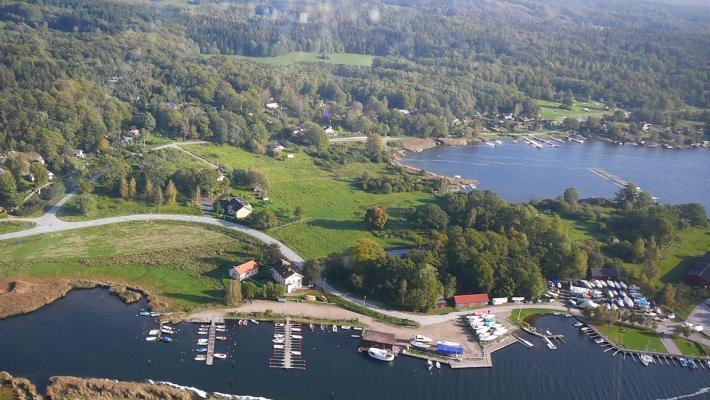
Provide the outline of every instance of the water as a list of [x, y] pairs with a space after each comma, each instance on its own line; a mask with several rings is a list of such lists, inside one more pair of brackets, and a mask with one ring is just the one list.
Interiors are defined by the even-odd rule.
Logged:
[[597, 141], [593, 141], [583, 144], [573, 143], [561, 144], [559, 148], [546, 147], [540, 151], [525, 144], [508, 142], [496, 147], [484, 145], [453, 147], [442, 146], [419, 153], [408, 154], [402, 161], [407, 165], [449, 176], [457, 175], [480, 180], [480, 189], [489, 189], [512, 202], [525, 202], [533, 199], [554, 198], [561, 195], [566, 188], [574, 186], [582, 197], [612, 197], [619, 187], [590, 171], [594, 167], [603, 168], [625, 180], [630, 181], [657, 196], [661, 202], [672, 204], [695, 202], [703, 204], [710, 212], [710, 151], [704, 149], [682, 150], [628, 146], [619, 146]]
[[28, 378], [43, 389], [51, 375], [67, 375], [141, 381], [148, 379], [168, 381], [209, 391], [266, 397], [281, 400], [329, 399], [331, 391], [337, 399], [467, 399], [476, 398], [509, 399], [662, 399], [706, 391], [693, 398], [706, 398], [710, 385], [710, 369], [691, 370], [664, 366], [643, 367], [640, 363], [611, 356], [572, 327], [573, 319], [548, 316], [537, 319], [539, 328], [566, 335], [567, 343], [555, 351], [548, 350], [538, 339], [532, 338], [536, 346], [532, 349], [516, 344], [493, 354], [494, 367], [489, 369], [452, 370], [445, 366], [431, 374], [425, 370], [425, 361], [401, 356], [388, 365], [356, 352], [357, 340], [349, 337], [352, 332], [330, 333], [304, 330], [303, 354], [307, 364], [306, 371], [271, 369], [266, 366], [271, 353], [272, 324], [263, 324], [228, 328], [229, 341], [217, 343], [217, 351], [229, 353], [229, 360], [216, 360], [212, 368], [192, 359], [197, 326], [179, 323], [174, 343], [168, 344], [143, 341], [146, 331], [155, 327], [149, 318], [135, 316], [145, 303], [125, 305], [102, 289], [73, 291], [66, 297], [34, 313], [0, 321], [0, 370]]

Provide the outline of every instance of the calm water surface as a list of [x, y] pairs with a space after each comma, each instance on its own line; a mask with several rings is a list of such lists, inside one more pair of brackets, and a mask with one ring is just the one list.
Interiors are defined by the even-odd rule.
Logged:
[[611, 197], [620, 188], [590, 171], [594, 167], [604, 168], [614, 174], [643, 188], [659, 198], [661, 202], [673, 204], [693, 202], [701, 203], [710, 211], [710, 151], [706, 149], [678, 150], [629, 146], [619, 146], [597, 141], [591, 141], [584, 144], [573, 143], [561, 144], [559, 148], [546, 147], [540, 151], [525, 144], [508, 142], [496, 147], [481, 145], [458, 147], [442, 146], [419, 153], [410, 153], [402, 160], [405, 164], [447, 176], [460, 175], [466, 178], [474, 178], [480, 181], [480, 188], [494, 191], [509, 201], [524, 202], [534, 199], [553, 198], [561, 195], [566, 187], [576, 187], [581, 197]]
[[144, 342], [145, 332], [155, 327], [150, 318], [135, 316], [145, 302], [127, 306], [102, 289], [73, 291], [66, 297], [32, 314], [0, 320], [0, 369], [30, 379], [42, 389], [51, 375], [68, 375], [142, 381], [146, 379], [163, 380], [216, 392], [268, 397], [272, 399], [295, 400], [329, 399], [331, 391], [337, 399], [663, 399], [696, 393], [692, 398], [707, 399], [710, 394], [710, 369], [691, 370], [664, 366], [642, 367], [640, 363], [611, 356], [572, 327], [573, 320], [560, 317], [542, 317], [537, 320], [538, 327], [566, 335], [567, 344], [552, 352], [534, 339], [535, 347], [531, 349], [515, 344], [493, 355], [494, 368], [488, 369], [452, 370], [445, 366], [431, 374], [426, 370], [424, 361], [401, 356], [390, 364], [384, 364], [356, 352], [357, 340], [349, 337], [350, 333], [304, 332], [304, 355], [308, 368], [304, 371], [271, 369], [266, 366], [270, 355], [273, 325], [264, 323], [245, 327], [230, 327], [228, 342], [218, 342], [217, 350], [229, 354], [229, 360], [217, 360], [213, 368], [192, 360], [197, 325], [179, 324], [175, 342], [170, 344]]

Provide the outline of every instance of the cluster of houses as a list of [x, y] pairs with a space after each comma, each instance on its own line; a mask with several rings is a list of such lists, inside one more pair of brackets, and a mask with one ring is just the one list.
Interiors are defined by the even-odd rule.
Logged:
[[[284, 286], [287, 293], [291, 293], [303, 286], [303, 275], [296, 270], [291, 262], [281, 259], [271, 268], [271, 274], [274, 281], [279, 284]], [[230, 278], [243, 281], [257, 275], [259, 271], [259, 264], [254, 260], [250, 260], [242, 264], [231, 267], [229, 271]]]

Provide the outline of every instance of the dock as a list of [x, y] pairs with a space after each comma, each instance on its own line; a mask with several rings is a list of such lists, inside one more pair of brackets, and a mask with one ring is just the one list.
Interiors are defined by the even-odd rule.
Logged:
[[590, 172], [591, 171], [604, 179], [616, 184], [620, 187], [625, 187], [629, 182], [621, 178], [602, 168], [594, 167], [596, 168], [590, 168]]
[[214, 352], [216, 336], [216, 325], [214, 321], [210, 321], [210, 325], [208, 335], [207, 355], [206, 358], [206, 365], [210, 366], [213, 365], [214, 359]]
[[[274, 347], [272, 356], [269, 361], [269, 367], [273, 368], [292, 369], [306, 369], [305, 361], [302, 357], [302, 341], [300, 333], [301, 325], [294, 323], [287, 319], [283, 326], [275, 325], [275, 334], [283, 334], [283, 349]], [[292, 332], [299, 333], [298, 338], [293, 337]]]

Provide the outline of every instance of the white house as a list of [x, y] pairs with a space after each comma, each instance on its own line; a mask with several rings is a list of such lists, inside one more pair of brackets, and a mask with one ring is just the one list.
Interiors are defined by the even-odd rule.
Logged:
[[236, 266], [231, 267], [229, 271], [229, 276], [233, 279], [237, 279], [240, 281], [247, 279], [257, 274], [259, 269], [257, 262], [255, 260], [251, 260]]
[[292, 293], [293, 291], [302, 287], [302, 282], [303, 276], [293, 268], [292, 264], [289, 261], [281, 259], [279, 263], [274, 267], [272, 269], [272, 275], [274, 280], [285, 287], [287, 293]]
[[270, 102], [265, 104], [268, 109], [277, 109], [279, 106], [279, 104], [275, 102]]
[[234, 216], [235, 218], [240, 219], [248, 217], [252, 211], [252, 207], [244, 198], [238, 197], [228, 197], [228, 198], [220, 200], [220, 205], [225, 214]]

